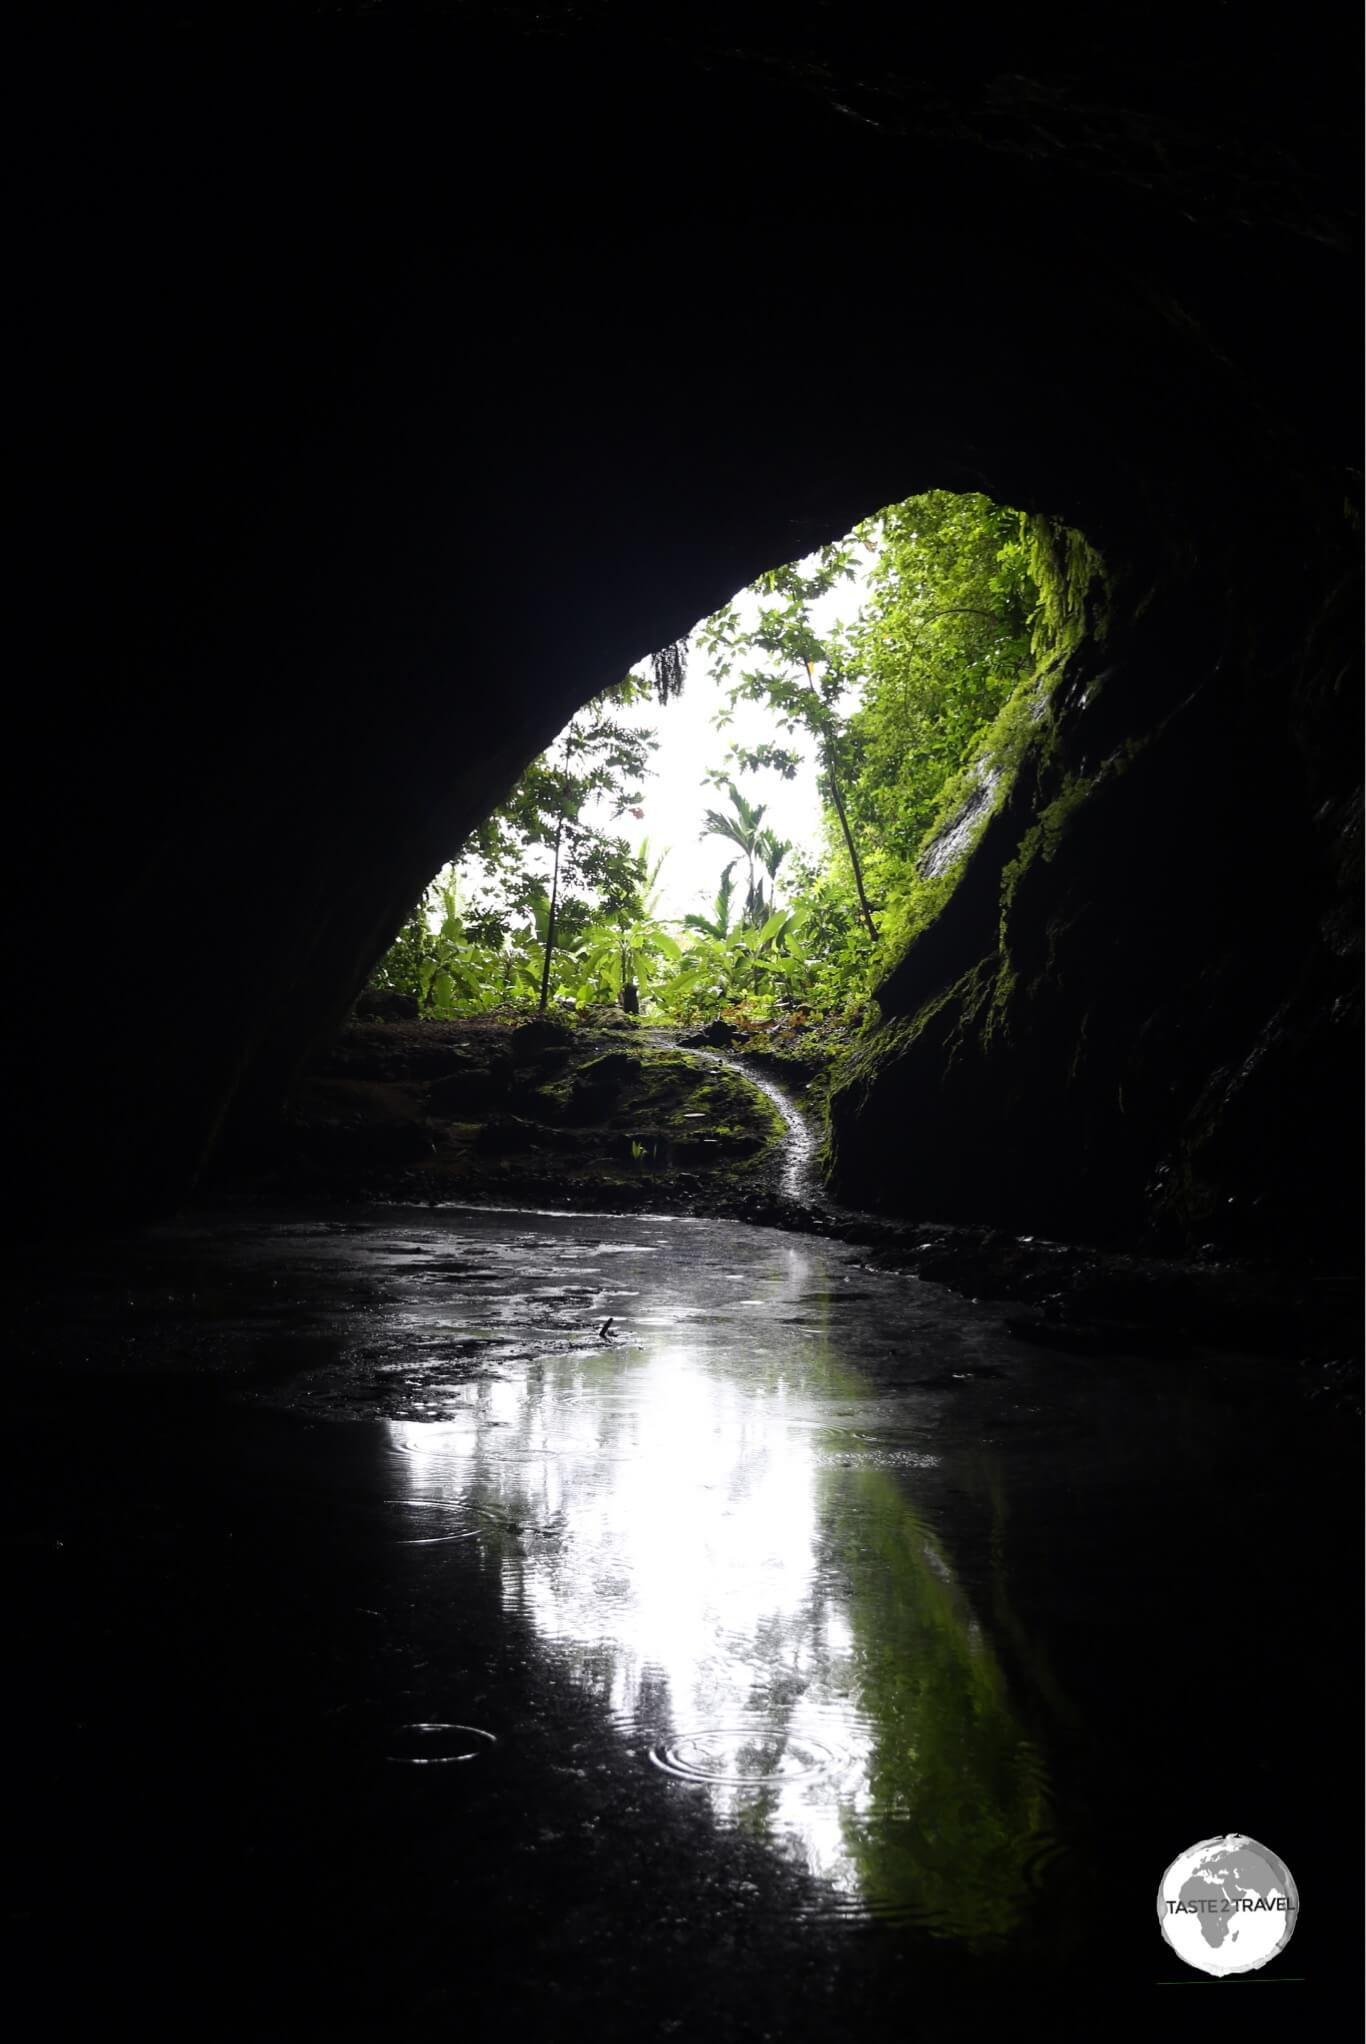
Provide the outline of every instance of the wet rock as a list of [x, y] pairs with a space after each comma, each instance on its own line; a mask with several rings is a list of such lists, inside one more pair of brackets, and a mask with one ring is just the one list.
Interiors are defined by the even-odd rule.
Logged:
[[452, 1031], [443, 1025], [420, 1020], [416, 1022], [355, 1022], [315, 1055], [309, 1068], [314, 1076], [385, 1082], [436, 1079], [470, 1063], [466, 1055], [452, 1042]]
[[1076, 1355], [1089, 1356], [1127, 1355], [1152, 1359], [1179, 1359], [1191, 1354], [1191, 1345], [1179, 1329], [1159, 1329], [1137, 1323], [1110, 1322], [1041, 1317], [1015, 1317], [1004, 1322], [1009, 1333], [1018, 1340]]
[[688, 1048], [730, 1048], [737, 1040], [739, 1032], [723, 1019], [718, 1018], [705, 1027], [680, 1038], [681, 1045]]
[[[234, 1167], [273, 1188], [325, 1189], [346, 1196], [430, 1201], [444, 1197], [574, 1207], [736, 1212], [736, 1198], [776, 1191], [783, 1158], [781, 1120], [766, 1094], [727, 1061], [690, 1057], [652, 1032], [630, 1041], [567, 1028], [558, 1016], [513, 1030], [501, 1016], [463, 1022], [355, 1023], [323, 1054], [296, 1096], [296, 1120], [313, 1124], [395, 1121], [428, 1125], [421, 1148], [410, 1138], [380, 1138], [368, 1148], [357, 1136], [333, 1133], [260, 1155], [237, 1152]], [[752, 1210], [767, 1225], [810, 1226], [809, 1219], [781, 1205]]]
[[528, 1062], [536, 1055], [553, 1046], [567, 1046], [575, 1040], [572, 1026], [555, 1017], [547, 1015], [537, 1017], [515, 1028], [509, 1037], [508, 1048], [515, 1063], [522, 1064]]
[[470, 1063], [434, 1082], [427, 1090], [427, 1101], [431, 1111], [438, 1116], [478, 1115], [487, 1111], [507, 1094], [511, 1072], [510, 1064], [504, 1060], [494, 1060], [483, 1066]]
[[804, 1056], [797, 1053], [762, 1047], [747, 1042], [737, 1054], [736, 1069], [752, 1068], [796, 1090], [806, 1087], [826, 1069], [826, 1060], [816, 1056]]
[[417, 1121], [367, 1121], [358, 1119], [314, 1122], [297, 1121], [291, 1129], [294, 1148], [310, 1162], [345, 1173], [357, 1171], [390, 1170], [415, 1163], [431, 1156], [436, 1146], [430, 1130]]
[[567, 1104], [566, 1096], [543, 1085], [525, 1079], [514, 1084], [508, 1095], [508, 1107], [513, 1112], [543, 1124], [560, 1122], [565, 1116]]
[[639, 1026], [636, 1017], [615, 1006], [599, 1005], [580, 1010], [579, 1020], [581, 1025], [596, 1031], [603, 1030], [624, 1034], [633, 1033]]
[[1339, 1411], [1345, 1416], [1360, 1420], [1363, 1409], [1363, 1366], [1360, 1355], [1323, 1360], [1305, 1359], [1300, 1362], [1308, 1398], [1314, 1402]]
[[685, 1137], [675, 1142], [673, 1154], [676, 1162], [683, 1164], [704, 1165], [713, 1164], [719, 1160], [722, 1154], [722, 1145], [715, 1135], [699, 1134]]
[[625, 1050], [615, 1050], [603, 1054], [580, 1067], [577, 1077], [580, 1083], [588, 1087], [619, 1091], [626, 1083], [640, 1075], [642, 1067], [639, 1057]]
[[544, 1133], [529, 1122], [518, 1117], [509, 1115], [492, 1118], [479, 1131], [475, 1139], [475, 1151], [482, 1156], [496, 1156], [527, 1153], [535, 1149], [543, 1138]]
[[694, 1136], [685, 1137], [676, 1144], [675, 1153], [680, 1160], [696, 1162], [714, 1162], [720, 1158], [740, 1158], [756, 1156], [765, 1146], [764, 1138], [752, 1132], [732, 1129], [701, 1132]]
[[612, 1113], [630, 1083], [640, 1075], [641, 1066], [638, 1058], [625, 1050], [606, 1053], [584, 1065], [575, 1073], [571, 1090], [563, 1110], [565, 1119], [582, 1126], [600, 1121]]
[[548, 1046], [528, 1059], [519, 1061], [523, 1076], [533, 1078], [538, 1084], [567, 1070], [573, 1055], [573, 1046], [569, 1044]]
[[610, 1140], [610, 1149], [618, 1157], [646, 1169], [669, 1169], [682, 1151], [686, 1156], [687, 1145], [675, 1145], [667, 1134], [652, 1128], [616, 1132]]
[[353, 1011], [358, 1020], [393, 1022], [416, 1021], [419, 1016], [419, 1003], [415, 997], [392, 991], [367, 990], [357, 998]]

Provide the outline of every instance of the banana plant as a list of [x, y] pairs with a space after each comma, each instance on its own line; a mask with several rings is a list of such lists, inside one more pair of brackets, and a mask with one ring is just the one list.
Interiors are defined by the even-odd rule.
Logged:
[[660, 920], [644, 915], [631, 921], [598, 922], [585, 933], [576, 956], [580, 975], [573, 991], [582, 1004], [603, 1000], [625, 1006], [628, 986], [636, 989], [639, 998], [652, 998], [671, 970], [678, 967], [683, 956], [680, 944]]

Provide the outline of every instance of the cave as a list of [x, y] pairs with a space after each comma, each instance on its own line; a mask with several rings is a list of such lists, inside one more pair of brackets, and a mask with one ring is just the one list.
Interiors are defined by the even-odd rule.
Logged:
[[[83, 1377], [146, 1228], [209, 1212], [216, 1157], [278, 1117], [302, 1069], [336, 1034], [422, 888], [576, 708], [754, 578], [916, 490], [982, 491], [1051, 532], [1066, 656], [1054, 742], [1030, 759], [943, 910], [879, 987], [877, 1021], [831, 1095], [828, 1172], [836, 1197], [881, 1216], [1217, 1269], [1257, 1407], [1234, 1427], [1256, 1511], [1211, 1519], [1211, 1538], [1269, 1537], [1275, 1440], [1299, 1444], [1292, 1491], [1333, 1555], [1303, 1583], [1305, 1629], [1354, 1628], [1350, 1383], [1360, 1254], [1360, 492], [1352, 39], [1341, 10], [1311, 6], [1286, 24], [1214, 6], [879, 20], [818, 5], [638, 9], [597, 5], [300, 8], [267, 37], [232, 10], [29, 43], [12, 73], [15, 477], [8, 1072], [21, 1394], [33, 1438], [69, 1447], [23, 1485], [23, 1528], [60, 1525], [114, 1438], [129, 1486], [101, 1477], [100, 1541], [141, 1538], [141, 1483], [166, 1476], [177, 1427], [234, 1434], [188, 1391], [183, 1369]], [[83, 1687], [90, 1646], [119, 1664], [104, 1706], [132, 1722], [146, 1669], [179, 1667], [195, 1567], [95, 1573], [63, 1621], [58, 1532], [36, 1561], [32, 1654]], [[254, 1976], [282, 1996], [271, 2028], [237, 1939], [224, 2034], [306, 2035], [319, 2008], [342, 2034], [379, 2035], [385, 1996], [346, 1973], [343, 1893], [326, 1897], [335, 2005], [287, 1939]], [[232, 1605], [232, 1651], [278, 1672], [296, 1705], [327, 1687], [290, 1625], [332, 1584], [272, 1463], [262, 1511], [293, 1584], [264, 1633]], [[571, 1956], [594, 1932], [581, 1926], [537, 1962], [561, 1999], [511, 1998], [532, 2034], [647, 2034]], [[70, 1987], [89, 2021], [137, 2004], [148, 1960], [121, 1905], [91, 1948], [106, 1971]], [[22, 1897], [44, 1965], [65, 1964], [116, 1881], [101, 1858], [96, 1896], [46, 1870], [60, 1903]], [[852, 2036], [875, 2036], [898, 1952], [840, 1963]], [[180, 1906], [175, 1990], [208, 2009], [228, 1961]], [[449, 2026], [461, 2004], [425, 1924], [407, 2021]], [[745, 1999], [688, 2004], [682, 2034], [761, 2036], [759, 1962]], [[1259, 1633], [1252, 1597], [1233, 1642], [1259, 1641], [1276, 1681], [1315, 1664], [1288, 1618]], [[1281, 1792], [1247, 1784], [1281, 1818], [1350, 1776], [1349, 1741]], [[1296, 1937], [1305, 2003], [1346, 1978], [1329, 1924]], [[138, 1796], [112, 1753], [78, 1777], [106, 1820]], [[971, 1951], [935, 1976], [947, 2001], [1015, 1978]], [[1163, 1963], [1102, 1977], [1117, 2035]], [[1304, 1819], [1304, 1889], [1338, 1872], [1323, 1824]], [[301, 1825], [332, 1839], [332, 1792], [321, 1774], [300, 1792]], [[1076, 1559], [1062, 1538], [1025, 1546], [1025, 1589]], [[1116, 1553], [1157, 1533], [1157, 1479], [1134, 1493], [1155, 1518], [1106, 1525]], [[392, 1958], [402, 1944], [376, 1886], [359, 1930]], [[1184, 1833], [1140, 1850], [1143, 1909]], [[213, 1891], [227, 1943], [254, 1860]], [[384, 1850], [405, 1851], [404, 1809], [366, 1817]], [[690, 1865], [709, 1850], [694, 1806], [673, 1841]], [[35, 1725], [64, 1710], [57, 1674], [35, 1689]], [[227, 1450], [213, 1451], [205, 1495], [234, 1495]], [[155, 1288], [137, 1294], [144, 1354], [157, 1347]], [[146, 1837], [131, 1855], [135, 1887], [162, 1864]], [[1331, 1730], [1350, 1722], [1353, 1681], [1340, 1676]], [[1190, 1808], [1191, 1838], [1240, 1813]], [[206, 1764], [182, 1730], [169, 1741], [177, 1767]], [[1282, 1721], [1310, 1700], [1266, 1693]]]

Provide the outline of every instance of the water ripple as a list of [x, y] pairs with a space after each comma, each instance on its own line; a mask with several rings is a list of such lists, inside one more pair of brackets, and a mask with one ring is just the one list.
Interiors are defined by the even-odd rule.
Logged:
[[839, 1771], [846, 1759], [836, 1748], [814, 1738], [796, 1737], [768, 1738], [752, 1725], [708, 1728], [651, 1746], [648, 1756], [654, 1766], [681, 1779], [703, 1784], [727, 1784], [750, 1786], [769, 1782], [802, 1780]]
[[392, 1763], [419, 1766], [456, 1764], [480, 1757], [497, 1743], [496, 1735], [479, 1727], [439, 1721], [421, 1721], [399, 1726], [391, 1736], [392, 1742], [401, 1750], [389, 1752], [385, 1757]]

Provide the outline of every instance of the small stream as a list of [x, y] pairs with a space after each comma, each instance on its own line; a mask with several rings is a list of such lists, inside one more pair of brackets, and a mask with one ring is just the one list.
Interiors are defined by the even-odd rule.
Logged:
[[834, 1212], [834, 1205], [822, 1182], [818, 1167], [821, 1139], [807, 1116], [796, 1103], [787, 1087], [756, 1069], [749, 1059], [731, 1057], [722, 1052], [688, 1046], [687, 1055], [699, 1062], [720, 1068], [742, 1079], [765, 1096], [781, 1116], [787, 1131], [776, 1189], [785, 1198], [819, 1212]]

